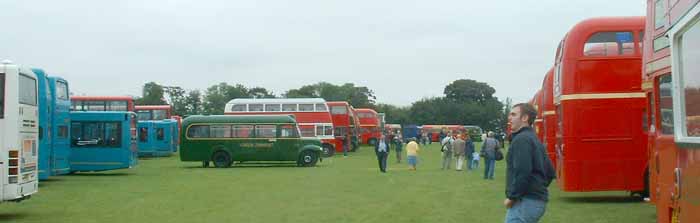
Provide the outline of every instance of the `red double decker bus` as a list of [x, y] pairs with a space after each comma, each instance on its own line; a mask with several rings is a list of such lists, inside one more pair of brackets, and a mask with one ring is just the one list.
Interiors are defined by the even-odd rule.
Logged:
[[645, 94], [641, 90], [641, 63], [640, 38], [644, 29], [644, 17], [610, 17], [584, 20], [573, 27], [560, 43], [555, 63], [553, 83], [553, 92], [558, 124], [556, 138], [558, 184], [563, 191], [629, 191], [642, 194], [645, 190], [645, 174], [647, 166], [646, 136], [641, 127], [646, 104]]
[[336, 140], [335, 144], [336, 152], [343, 152], [343, 148], [347, 148], [347, 151], [356, 151], [357, 147], [357, 143], [352, 142], [357, 142], [359, 134], [359, 129], [360, 125], [356, 115], [355, 110], [348, 102], [342, 101], [331, 101], [327, 103], [329, 107], [333, 124], [335, 128], [334, 132]]
[[553, 99], [553, 69], [550, 69], [545, 76], [544, 81], [542, 87], [542, 107], [539, 108], [543, 122], [542, 128], [544, 132], [542, 141], [545, 145], [547, 153], [555, 168], [556, 168], [556, 159], [557, 159], [555, 150], [556, 138], [557, 117]]
[[355, 111], [359, 121], [360, 125], [360, 143], [365, 144], [374, 145], [379, 138], [381, 134], [380, 120], [377, 112], [372, 109], [366, 108], [356, 108]]
[[534, 129], [539, 140], [542, 142], [544, 141], [544, 129], [543, 124], [542, 111], [541, 109], [543, 106], [542, 90], [541, 89], [536, 92], [531, 102], [532, 104], [535, 108], [537, 112], [537, 116], [533, 124]]
[[231, 99], [225, 106], [224, 114], [229, 115], [266, 115], [264, 114], [277, 115], [281, 114], [290, 115], [294, 115], [298, 124], [300, 133], [302, 137], [314, 137], [321, 140], [325, 156], [330, 156], [334, 154], [336, 142], [334, 135], [334, 128], [331, 116], [325, 100], [321, 98], [285, 98], [279, 99], [275, 98], [271, 99], [240, 99]]
[[700, 62], [700, 0], [669, 1], [647, 0], [647, 14], [644, 45], [642, 87], [648, 98], [647, 103], [648, 108], [645, 129], [648, 133], [650, 199], [656, 204], [657, 222], [663, 223], [674, 222], [700, 222]]
[[138, 105], [134, 107], [137, 114], [138, 120], [157, 120], [172, 119], [172, 106], [168, 105]]

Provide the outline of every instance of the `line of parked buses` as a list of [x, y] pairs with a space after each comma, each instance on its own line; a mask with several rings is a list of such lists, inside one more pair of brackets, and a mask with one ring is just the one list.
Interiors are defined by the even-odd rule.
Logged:
[[656, 205], [657, 222], [700, 222], [700, 5], [698, 0], [647, 0], [647, 17], [611, 17], [587, 19], [575, 25], [560, 42], [556, 51], [552, 68], [545, 74], [542, 86], [530, 101], [538, 110], [535, 128], [539, 138], [545, 143], [550, 158], [556, 167], [559, 187], [564, 191], [578, 192], [597, 191], [629, 191], [649, 198]]
[[[657, 222], [700, 222], [700, 0], [647, 0], [647, 17], [612, 17], [588, 19], [576, 24], [559, 43], [552, 67], [545, 75], [542, 86], [530, 102], [539, 108], [535, 128], [557, 170], [559, 188], [569, 192], [610, 191], [629, 191], [649, 198], [656, 206]], [[135, 167], [139, 156], [166, 156], [180, 149], [181, 161], [201, 161], [203, 165], [228, 166], [235, 161], [260, 160], [290, 160], [304, 166], [312, 166], [322, 157], [346, 150], [355, 151], [360, 143], [373, 144], [384, 129], [397, 134], [400, 128], [404, 137], [418, 137], [421, 132], [446, 130], [468, 131], [477, 141], [482, 130], [466, 126], [410, 125], [384, 124], [382, 115], [370, 109], [355, 109], [346, 102], [327, 102], [322, 99], [234, 99], [226, 104], [224, 115], [188, 117], [184, 120], [170, 114], [170, 106], [134, 106], [132, 97], [105, 97], [69, 96], [68, 82], [62, 78], [49, 76], [41, 69], [28, 69], [4, 61], [0, 66], [0, 127], [1, 146], [0, 151], [0, 200], [22, 200], [37, 192], [38, 180], [51, 176], [82, 171], [97, 171]], [[230, 150], [231, 146], [248, 149]]]

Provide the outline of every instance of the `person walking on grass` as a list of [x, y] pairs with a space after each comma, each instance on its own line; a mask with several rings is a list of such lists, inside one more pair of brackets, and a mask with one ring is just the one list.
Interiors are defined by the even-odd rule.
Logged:
[[453, 147], [454, 157], [456, 160], [456, 171], [461, 171], [462, 169], [465, 153], [466, 142], [463, 140], [463, 136], [460, 134], [455, 134], [455, 139], [453, 143]]
[[544, 146], [537, 138], [535, 133], [531, 127], [535, 119], [537, 113], [535, 108], [530, 104], [523, 103], [514, 105], [509, 115], [509, 119], [512, 125], [512, 139], [506, 159], [507, 164], [506, 179], [506, 188], [505, 192], [506, 198], [503, 203], [507, 210], [505, 218], [505, 223], [533, 223], [538, 222], [545, 212], [548, 199], [548, 190], [547, 188], [556, 175], [552, 164], [546, 154]]
[[401, 135], [396, 135], [393, 142], [396, 154], [397, 162], [397, 163], [401, 163], [402, 157], [401, 158], [403, 144], [403, 140]]
[[387, 163], [387, 159], [390, 151], [389, 142], [386, 141], [386, 137], [382, 134], [380, 137], [379, 141], [375, 144], [375, 151], [377, 158], [379, 166], [379, 168], [382, 173], [386, 173]]
[[484, 156], [485, 166], [484, 179], [489, 179], [493, 180], [494, 178], [495, 167], [496, 157], [496, 152], [499, 148], [498, 142], [494, 138], [494, 132], [489, 132], [486, 138], [483, 142], [481, 152]]
[[409, 168], [409, 170], [416, 171], [417, 164], [418, 160], [418, 153], [420, 149], [420, 147], [415, 138], [411, 138], [409, 143], [407, 143], [406, 148], [406, 152]]
[[[472, 170], [473, 168], [473, 162], [474, 158], [473, 154], [475, 153], [475, 150], [473, 142], [470, 136], [466, 134], [465, 139], [465, 153], [467, 164], [467, 168], [468, 170]], [[478, 153], [476, 153], [477, 155], [477, 162], [478, 160]], [[478, 162], [477, 165], [478, 167]]]
[[453, 148], [452, 143], [453, 145], [454, 140], [451, 136], [447, 135], [442, 139], [441, 143], [442, 147], [441, 146], [442, 156], [442, 164], [441, 169], [444, 170], [448, 169], [449, 170], [451, 165], [453, 153]]

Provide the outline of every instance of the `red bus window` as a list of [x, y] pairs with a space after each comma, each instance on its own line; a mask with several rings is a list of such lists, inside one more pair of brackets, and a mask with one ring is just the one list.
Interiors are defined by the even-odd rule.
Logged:
[[599, 32], [590, 37], [584, 46], [584, 56], [611, 56], [630, 55], [634, 55], [634, 42], [632, 32]]
[[654, 19], [655, 29], [659, 29], [664, 27], [667, 15], [666, 17], [666, 11], [667, 11], [663, 0], [655, 0], [654, 6], [655, 8], [654, 13], [655, 11]]
[[299, 127], [300, 133], [302, 137], [315, 137], [316, 135], [315, 130], [315, 126], [313, 125], [300, 125]]
[[283, 104], [282, 107], [282, 111], [297, 111], [297, 104]]
[[327, 111], [327, 109], [326, 105], [322, 103], [317, 103], [319, 104], [315, 104], [315, 110], [318, 111]]
[[253, 126], [251, 125], [233, 125], [232, 128], [232, 137], [235, 138], [247, 138], [251, 137], [253, 129]]
[[671, 74], [667, 74], [659, 78], [659, 103], [661, 123], [661, 134], [674, 134], [673, 111], [673, 105], [672, 82], [672, 78]]
[[685, 119], [684, 117], [686, 131], [685, 134], [689, 137], [700, 137], [700, 64], [697, 62], [700, 61], [700, 22], [695, 22], [688, 30], [683, 33], [680, 39], [680, 61], [681, 69], [680, 73], [682, 82], [681, 85], [684, 92], [683, 102], [685, 110], [684, 109]]
[[314, 104], [299, 104], [299, 111], [314, 111]]
[[331, 114], [347, 114], [347, 110], [345, 106], [331, 106]]

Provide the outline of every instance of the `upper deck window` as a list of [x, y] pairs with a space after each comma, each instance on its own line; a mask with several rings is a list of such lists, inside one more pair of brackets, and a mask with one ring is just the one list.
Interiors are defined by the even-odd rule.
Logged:
[[107, 111], [128, 111], [128, 102], [126, 101], [108, 101], [106, 102], [105, 102], [107, 106]]
[[297, 104], [283, 104], [282, 107], [282, 111], [297, 111]]
[[665, 26], [666, 16], [666, 8], [664, 2], [666, 1], [662, 0], [656, 0], [655, 3], [654, 15], [654, 19], [655, 29], [659, 29], [664, 27]]
[[299, 111], [314, 111], [314, 104], [299, 104]]
[[264, 111], [263, 104], [249, 104], [248, 107], [248, 111], [253, 112], [259, 112]]
[[137, 120], [151, 120], [151, 111], [147, 110], [141, 110], [136, 112], [137, 114]]
[[232, 106], [231, 111], [236, 112], [245, 112], [246, 110], [246, 104], [236, 104]]
[[156, 120], [162, 120], [167, 118], [167, 111], [165, 110], [153, 110], [153, 119]]
[[265, 107], [265, 111], [270, 112], [279, 112], [281, 109], [281, 105], [279, 104], [266, 104]]
[[19, 98], [19, 102], [22, 104], [30, 105], [35, 106], [37, 105], [37, 86], [36, 79], [33, 78], [23, 74], [19, 74], [19, 87], [20, 91]]
[[681, 87], [683, 95], [681, 104], [684, 108], [683, 113], [685, 118], [680, 121], [686, 123], [680, 123], [685, 129], [684, 133], [686, 137], [700, 137], [700, 63], [697, 62], [700, 61], [700, 22], [695, 20], [695, 23], [690, 25], [688, 29], [679, 37], [680, 45], [680, 75]]
[[334, 114], [347, 114], [347, 110], [345, 106], [331, 106], [331, 113]]
[[584, 56], [610, 56], [631, 55], [635, 55], [634, 46], [634, 40], [632, 32], [599, 32], [590, 37], [584, 46]]
[[326, 105], [322, 103], [317, 103], [319, 104], [315, 104], [315, 107], [316, 111], [320, 111], [324, 112], [327, 111], [327, 107]]

